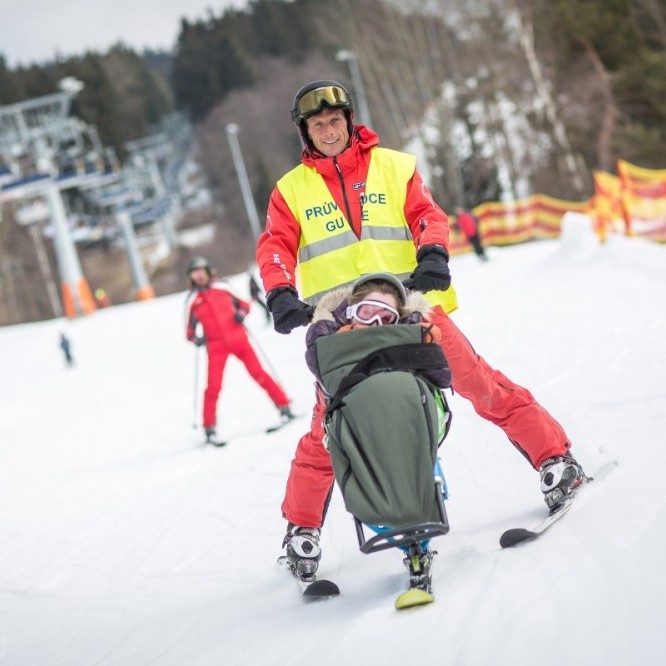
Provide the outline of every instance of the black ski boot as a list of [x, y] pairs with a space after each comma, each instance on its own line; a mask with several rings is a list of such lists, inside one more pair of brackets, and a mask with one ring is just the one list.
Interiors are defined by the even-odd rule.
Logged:
[[410, 575], [410, 589], [419, 589], [432, 594], [431, 575], [431, 566], [433, 557], [437, 552], [429, 550], [427, 546], [418, 543], [409, 545], [409, 555], [403, 559], [403, 563], [408, 570]]
[[318, 568], [321, 555], [321, 550], [319, 544], [320, 530], [317, 528], [299, 527], [290, 525], [283, 541], [283, 547], [286, 547], [286, 555], [289, 566], [296, 577], [305, 580], [314, 576]]
[[280, 417], [283, 424], [285, 424], [295, 419], [296, 417], [291, 410], [289, 405], [286, 405], [279, 408]]
[[422, 543], [416, 543], [409, 546], [408, 556], [402, 560], [408, 570], [410, 577], [408, 590], [399, 595], [395, 602], [396, 609], [401, 610], [431, 603], [435, 600], [432, 592], [431, 573], [431, 567], [433, 556], [437, 553]]
[[590, 480], [585, 474], [580, 464], [570, 455], [552, 457], [543, 461], [540, 467], [541, 490], [544, 494], [544, 499], [549, 509], [551, 514], [557, 512], [569, 497], [571, 497], [580, 486]]

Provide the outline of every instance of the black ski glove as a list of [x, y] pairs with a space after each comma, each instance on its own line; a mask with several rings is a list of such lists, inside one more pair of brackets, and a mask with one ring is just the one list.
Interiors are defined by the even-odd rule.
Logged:
[[206, 344], [206, 340], [205, 337], [196, 336], [191, 339], [191, 340], [193, 344], [198, 347], [204, 346]]
[[422, 292], [424, 293], [433, 290], [439, 290], [444, 291], [448, 289], [451, 282], [451, 278], [448, 263], [449, 256], [447, 251], [442, 246], [436, 245], [426, 245], [420, 249], [417, 255], [417, 260], [418, 264], [413, 273], [403, 283], [406, 288]]
[[267, 306], [273, 316], [274, 328], [278, 333], [284, 334], [288, 334], [295, 328], [308, 325], [314, 313], [314, 307], [308, 305], [299, 299], [296, 290], [291, 287], [279, 287], [269, 292], [267, 296]]

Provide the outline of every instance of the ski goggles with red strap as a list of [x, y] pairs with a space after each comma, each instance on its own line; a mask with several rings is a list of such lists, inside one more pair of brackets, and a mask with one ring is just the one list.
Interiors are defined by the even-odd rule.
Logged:
[[396, 309], [381, 301], [369, 300], [364, 300], [352, 305], [348, 306], [346, 310], [346, 317], [351, 320], [355, 320], [363, 324], [370, 325], [390, 325], [397, 324], [400, 317], [399, 313]]
[[292, 120], [299, 121], [319, 112], [326, 106], [330, 108], [343, 108], [347, 109], [351, 107], [351, 101], [348, 94], [345, 89], [340, 86], [332, 85], [325, 85], [307, 92], [297, 101], [296, 106], [292, 112]]

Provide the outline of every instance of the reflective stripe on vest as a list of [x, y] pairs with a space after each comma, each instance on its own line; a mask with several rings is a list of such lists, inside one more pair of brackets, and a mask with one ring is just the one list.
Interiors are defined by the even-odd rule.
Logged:
[[[301, 228], [297, 271], [301, 296], [307, 303], [314, 304], [328, 291], [350, 284], [362, 275], [377, 272], [390, 272], [403, 279], [409, 276], [416, 265], [416, 252], [411, 232], [404, 215], [404, 208], [408, 183], [415, 171], [416, 157], [407, 154], [377, 147], [372, 150], [364, 191], [353, 191], [348, 183], [347, 196], [363, 196], [361, 238], [355, 235], [344, 211], [339, 208], [324, 181], [314, 168], [300, 164], [278, 181], [277, 187]], [[428, 301], [442, 305], [448, 313], [456, 307], [455, 293], [451, 288], [446, 292], [429, 292]]]

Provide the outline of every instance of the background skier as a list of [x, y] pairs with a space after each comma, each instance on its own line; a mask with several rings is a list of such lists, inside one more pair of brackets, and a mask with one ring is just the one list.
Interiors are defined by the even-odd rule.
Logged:
[[455, 208], [456, 221], [461, 231], [471, 244], [476, 255], [483, 261], [487, 261], [488, 259], [481, 240], [479, 226], [479, 221], [474, 214], [460, 207]]
[[74, 361], [71, 349], [71, 343], [69, 339], [64, 332], [61, 332], [60, 335], [59, 345], [63, 352], [67, 366], [70, 367], [74, 365]]
[[[265, 390], [280, 412], [281, 418], [290, 420], [294, 418], [289, 406], [289, 399], [283, 389], [262, 366], [251, 344], [243, 322], [250, 309], [250, 304], [236, 296], [214, 279], [214, 272], [205, 258], [195, 257], [188, 262], [187, 275], [191, 290], [186, 303], [186, 338], [197, 346], [205, 345], [208, 353], [208, 375], [203, 407], [203, 425], [208, 442], [216, 442], [216, 420], [217, 402], [222, 386], [223, 373], [230, 354], [236, 356], [245, 366], [251, 377]], [[203, 329], [201, 335], [197, 328]]]
[[251, 299], [259, 305], [264, 312], [267, 322], [270, 322], [270, 313], [265, 302], [262, 297], [261, 289], [254, 276], [251, 272], [249, 275], [249, 288]]

